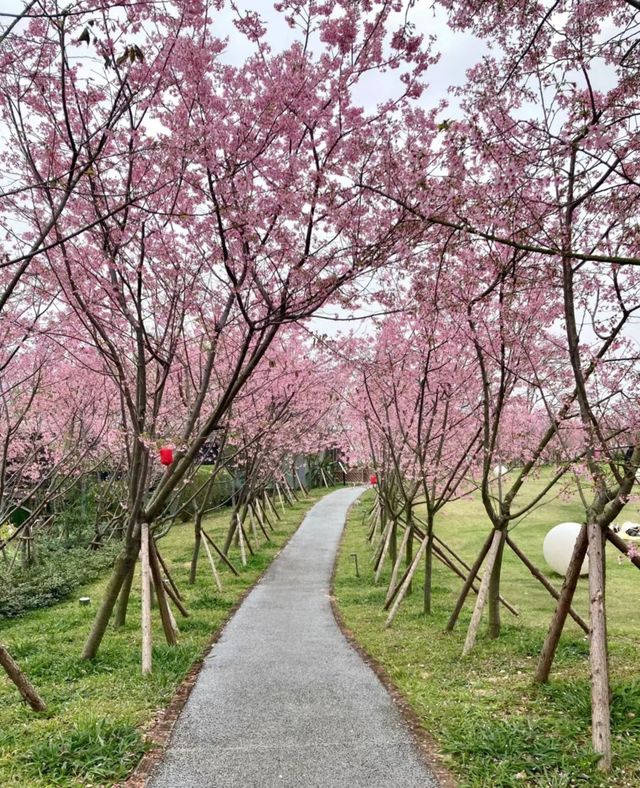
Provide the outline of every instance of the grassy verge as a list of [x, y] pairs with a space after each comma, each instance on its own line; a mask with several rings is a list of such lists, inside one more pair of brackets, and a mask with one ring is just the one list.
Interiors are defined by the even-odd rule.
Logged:
[[[460, 657], [472, 605], [468, 603], [454, 634], [443, 632], [461, 583], [438, 562], [434, 570], [434, 613], [429, 619], [422, 614], [422, 590], [418, 581], [413, 594], [405, 601], [392, 627], [385, 631], [383, 606], [389, 569], [378, 586], [374, 586], [365, 521], [373, 496], [369, 493], [352, 509], [337, 564], [334, 593], [345, 623], [359, 643], [383, 667], [439, 745], [460, 786], [482, 788], [599, 786], [636, 787], [640, 784], [640, 608], [639, 604], [640, 574], [627, 562], [619, 563], [616, 551], [607, 547], [608, 605], [613, 693], [614, 774], [605, 778], [596, 771], [590, 749], [590, 699], [587, 639], [572, 621], [567, 625], [550, 684], [539, 688], [532, 683], [532, 676], [554, 604], [550, 596], [508, 550], [505, 556], [502, 594], [520, 610], [518, 619], [505, 612], [503, 633], [497, 642], [481, 637], [474, 652], [465, 659]], [[488, 532], [481, 504], [477, 499], [451, 503], [436, 526], [438, 534], [470, 562]], [[542, 540], [550, 526], [565, 520], [581, 520], [576, 500], [550, 499], [512, 532], [515, 540], [544, 572]], [[587, 581], [581, 579], [576, 606], [583, 615], [587, 614]], [[360, 579], [354, 576], [352, 552], [360, 555]], [[549, 571], [550, 580], [559, 588], [562, 579]], [[637, 510], [625, 516], [640, 521]]]
[[[161, 543], [162, 553], [184, 597], [191, 618], [177, 618], [181, 633], [178, 647], [166, 646], [156, 610], [154, 614], [153, 675], [143, 678], [140, 672], [140, 601], [137, 582], [132, 593], [129, 619], [122, 631], [109, 630], [96, 661], [89, 663], [78, 658], [107, 578], [77, 590], [74, 600], [9, 621], [0, 621], [0, 637], [40, 691], [50, 708], [45, 715], [36, 715], [22, 703], [14, 687], [0, 673], [0, 785], [6, 788], [51, 786], [110, 785], [125, 776], [137, 762], [145, 750], [144, 728], [150, 725], [159, 709], [166, 705], [215, 632], [224, 623], [237, 600], [256, 581], [297, 526], [310, 506], [328, 491], [318, 490], [312, 492], [309, 500], [289, 508], [270, 535], [273, 542], [264, 544], [243, 569], [237, 555], [231, 555], [241, 577], [235, 577], [227, 570], [221, 570], [223, 593], [217, 593], [205, 554], [201, 555], [197, 583], [190, 587], [187, 582], [193, 542], [192, 524], [176, 525]], [[228, 510], [207, 520], [206, 530], [221, 541], [228, 524]], [[91, 597], [91, 607], [80, 607], [75, 599], [83, 594]]]

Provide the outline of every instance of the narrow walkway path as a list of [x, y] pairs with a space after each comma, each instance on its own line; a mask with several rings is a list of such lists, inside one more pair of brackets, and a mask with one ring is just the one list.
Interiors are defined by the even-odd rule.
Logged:
[[328, 596], [331, 571], [348, 507], [356, 500], [362, 490], [348, 488], [329, 494], [314, 506], [293, 538], [240, 608], [208, 656], [173, 733], [165, 758], [148, 784], [154, 788], [358, 788], [433, 788], [438, 783], [421, 759], [394, 704], [377, 677], [345, 640], [334, 620]]

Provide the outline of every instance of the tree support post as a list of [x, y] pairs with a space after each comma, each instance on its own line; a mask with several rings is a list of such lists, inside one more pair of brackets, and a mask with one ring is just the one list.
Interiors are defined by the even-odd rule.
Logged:
[[0, 644], [0, 664], [7, 674], [10, 679], [15, 685], [23, 698], [35, 712], [45, 712], [47, 707], [45, 703], [4, 646]]

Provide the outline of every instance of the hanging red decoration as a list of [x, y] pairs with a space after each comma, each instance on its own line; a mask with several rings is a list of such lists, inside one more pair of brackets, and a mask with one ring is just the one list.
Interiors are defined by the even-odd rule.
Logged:
[[164, 466], [168, 466], [172, 464], [173, 460], [173, 448], [169, 447], [164, 447], [160, 449], [160, 461]]
[[377, 475], [375, 474], [371, 474], [370, 479], [370, 484], [373, 486], [377, 485]]

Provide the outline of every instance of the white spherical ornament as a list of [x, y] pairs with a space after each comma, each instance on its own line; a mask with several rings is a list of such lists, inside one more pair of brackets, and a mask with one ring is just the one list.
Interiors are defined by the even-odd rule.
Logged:
[[508, 468], [506, 466], [502, 465], [498, 465], [493, 468], [493, 473], [495, 477], [499, 477], [503, 476], [508, 472]]
[[[572, 556], [575, 543], [582, 527], [579, 523], [565, 522], [554, 526], [547, 534], [543, 543], [543, 555], [548, 565], [557, 573], [564, 576], [569, 566]], [[586, 556], [579, 571], [581, 576], [588, 574], [588, 559]]]

